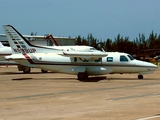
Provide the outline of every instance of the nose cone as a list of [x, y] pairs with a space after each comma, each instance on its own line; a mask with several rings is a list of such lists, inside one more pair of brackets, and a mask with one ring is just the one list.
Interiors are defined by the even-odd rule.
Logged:
[[158, 68], [158, 66], [152, 63], [146, 62], [144, 62], [144, 66], [150, 67], [153, 68]]
[[147, 63], [148, 65], [148, 69], [152, 70], [153, 71], [154, 71], [158, 69], [158, 66], [152, 63]]
[[152, 73], [159, 68], [158, 67], [158, 66], [152, 63], [141, 61], [138, 60], [136, 64], [137, 65], [141, 67], [141, 73], [142, 71], [145, 75], [145, 72], [147, 74], [148, 73]]

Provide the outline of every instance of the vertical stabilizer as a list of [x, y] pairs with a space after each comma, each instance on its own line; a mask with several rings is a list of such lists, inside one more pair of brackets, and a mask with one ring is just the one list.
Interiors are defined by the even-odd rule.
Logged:
[[4, 25], [3, 27], [5, 32], [11, 48], [12, 48], [12, 53], [14, 54], [23, 53], [21, 54], [28, 53], [35, 53], [36, 51], [36, 50], [33, 46], [33, 45], [28, 42], [13, 26], [9, 25]]
[[0, 48], [4, 48], [3, 44], [0, 42]]

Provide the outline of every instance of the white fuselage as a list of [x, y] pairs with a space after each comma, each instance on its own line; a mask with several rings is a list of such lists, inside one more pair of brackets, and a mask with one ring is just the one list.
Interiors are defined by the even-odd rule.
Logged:
[[29, 65], [31, 64], [37, 66], [37, 67], [42, 69], [47, 70], [54, 72], [57, 72], [71, 74], [77, 74], [80, 72], [85, 72], [89, 75], [101, 75], [111, 73], [121, 73], [119, 74], [128, 73], [132, 73], [147, 74], [151, 73], [157, 69], [157, 66], [151, 63], [146, 62], [137, 60], [132, 58], [129, 57], [131, 57], [129, 54], [116, 52], [107, 52], [108, 56], [95, 60], [85, 60], [80, 58], [70, 57], [65, 57], [65, 56], [52, 53], [43, 53], [29, 54], [22, 56], [25, 58], [20, 60], [15, 60], [19, 63], [23, 65]]

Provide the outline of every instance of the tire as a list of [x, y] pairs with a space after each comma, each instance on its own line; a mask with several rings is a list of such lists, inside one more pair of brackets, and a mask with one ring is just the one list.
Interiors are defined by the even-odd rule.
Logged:
[[47, 73], [49, 71], [41, 69], [42, 74], [43, 73]]
[[143, 75], [138, 75], [138, 79], [143, 79]]
[[78, 77], [78, 81], [79, 80], [87, 79], [88, 77], [87, 73], [81, 72], [79, 72], [77, 76]]
[[23, 70], [23, 73], [30, 73], [31, 69], [29, 67], [25, 67]]

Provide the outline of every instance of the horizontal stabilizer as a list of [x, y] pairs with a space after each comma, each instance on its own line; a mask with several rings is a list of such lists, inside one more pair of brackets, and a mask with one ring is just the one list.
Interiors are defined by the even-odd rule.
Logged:
[[15, 54], [14, 55], [6, 56], [5, 55], [5, 59], [10, 60], [22, 60], [26, 59], [23, 55], [19, 54], [21, 55]]

